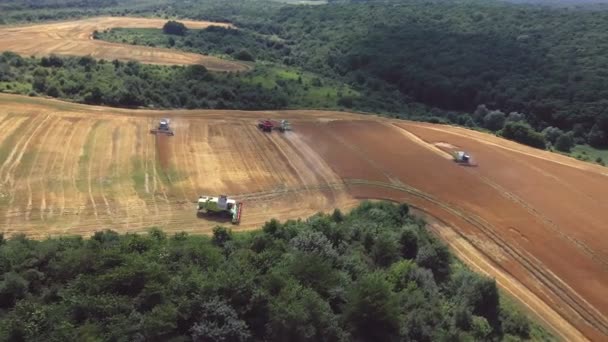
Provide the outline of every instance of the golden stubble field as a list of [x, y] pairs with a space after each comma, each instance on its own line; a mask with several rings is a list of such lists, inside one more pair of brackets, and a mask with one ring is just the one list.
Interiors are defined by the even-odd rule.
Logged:
[[[244, 71], [249, 70], [250, 66], [239, 62], [226, 60], [211, 56], [207, 56], [162, 48], [121, 44], [102, 41], [92, 39], [92, 34], [95, 30], [100, 31], [112, 28], [162, 28], [166, 20], [162, 19], [123, 17], [96, 17], [83, 20], [14, 26], [0, 26], [0, 51], [11, 51], [24, 56], [47, 56], [51, 54], [70, 56], [84, 56], [89, 55], [98, 59], [112, 60], [116, 59], [125, 61], [134, 60], [144, 63], [167, 65], [182, 65], [201, 64], [213, 71]], [[190, 29], [200, 29], [212, 26], [232, 27], [232, 24], [197, 21], [181, 21]]]
[[[431, 228], [450, 245], [456, 254], [474, 268], [495, 278], [501, 287], [515, 297], [566, 340], [601, 339], [607, 335], [608, 243], [605, 238], [608, 206], [602, 199], [608, 191], [608, 169], [547, 152], [536, 150], [489, 135], [453, 127], [392, 120], [366, 115], [318, 111], [265, 111], [177, 110], [168, 112], [106, 108], [12, 95], [0, 95], [0, 200], [0, 227], [6, 236], [20, 232], [40, 238], [50, 235], [75, 234], [90, 235], [93, 231], [110, 228], [122, 232], [140, 232], [156, 225], [170, 232], [208, 233], [216, 225], [230, 223], [195, 217], [195, 201], [199, 195], [226, 194], [244, 202], [243, 221], [234, 230], [256, 229], [273, 216], [281, 220], [303, 218], [320, 211], [347, 210], [363, 199], [383, 199], [408, 202], [431, 221]], [[254, 126], [260, 118], [290, 119], [294, 132], [266, 134]], [[476, 168], [458, 166], [450, 160], [449, 151], [459, 149], [470, 151], [480, 163]], [[149, 131], [161, 117], [170, 117], [176, 136], [152, 136]]]

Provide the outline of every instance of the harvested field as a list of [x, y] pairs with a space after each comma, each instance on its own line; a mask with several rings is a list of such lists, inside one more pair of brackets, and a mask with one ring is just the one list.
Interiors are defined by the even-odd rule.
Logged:
[[[97, 17], [82, 20], [18, 26], [0, 26], [0, 51], [11, 51], [24, 56], [47, 56], [51, 54], [73, 56], [91, 56], [98, 59], [112, 60], [116, 59], [125, 61], [134, 60], [144, 63], [167, 65], [182, 65], [201, 64], [213, 71], [242, 71], [249, 70], [249, 66], [243, 63], [169, 49], [113, 43], [92, 39], [93, 32], [113, 28], [161, 28], [167, 20], [159, 19], [120, 17]], [[218, 26], [231, 27], [231, 24], [200, 21], [182, 21], [188, 28], [201, 29], [210, 26]]]
[[[169, 231], [209, 232], [219, 222], [196, 217], [194, 208], [198, 194], [227, 194], [245, 202], [243, 220], [236, 230], [257, 228], [269, 218], [294, 219], [339, 207], [346, 210], [365, 198], [407, 201], [430, 220], [432, 229], [470, 266], [495, 278], [502, 288], [521, 300], [526, 307], [566, 340], [605, 340], [608, 335], [608, 242], [604, 237], [608, 220], [608, 204], [603, 198], [608, 191], [608, 169], [510, 142], [486, 134], [452, 127], [393, 120], [338, 112], [306, 111], [177, 111], [167, 112], [103, 108], [20, 96], [0, 95], [0, 124], [4, 133], [0, 138], [0, 226], [5, 234], [24, 233], [37, 237], [62, 234], [87, 234], [106, 227], [121, 231], [142, 231], [154, 225]], [[259, 118], [290, 119], [294, 132], [266, 134], [258, 131], [254, 124]], [[456, 148], [470, 152], [480, 164], [476, 168], [463, 167], [451, 162], [449, 152]], [[153, 136], [148, 131], [162, 117], [169, 116], [176, 136]]]

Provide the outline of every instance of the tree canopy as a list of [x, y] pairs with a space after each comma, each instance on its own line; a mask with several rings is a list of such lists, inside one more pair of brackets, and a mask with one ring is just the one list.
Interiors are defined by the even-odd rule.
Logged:
[[[316, 215], [306, 220], [279, 222], [271, 219], [259, 232], [234, 233], [223, 227], [215, 228], [211, 237], [178, 233], [171, 236], [156, 228], [145, 234], [119, 234], [110, 230], [97, 232], [90, 238], [68, 236], [35, 241], [20, 234], [0, 242], [0, 340], [21, 341], [27, 340], [48, 341], [96, 340], [247, 341], [381, 341], [414, 340], [418, 341], [523, 338], [548, 336], [516, 310], [502, 305], [495, 281], [475, 274], [454, 261], [446, 247], [426, 231], [424, 222], [410, 215], [405, 205], [365, 202], [348, 214]], [[378, 248], [390, 246], [390, 253], [379, 255]]]
[[177, 35], [183, 36], [187, 32], [187, 28], [186, 27], [183, 23], [175, 21], [169, 21], [164, 24], [163, 28], [163, 32], [166, 34]]

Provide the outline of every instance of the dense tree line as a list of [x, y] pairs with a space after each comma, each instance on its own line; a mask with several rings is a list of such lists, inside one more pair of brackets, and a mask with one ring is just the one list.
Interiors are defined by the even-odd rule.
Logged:
[[183, 107], [187, 108], [252, 109], [284, 108], [289, 105], [287, 91], [291, 88], [266, 89], [256, 84], [239, 81], [239, 75], [210, 73], [203, 66], [197, 65], [185, 67], [165, 67], [140, 64], [136, 62], [98, 61], [89, 57], [70, 57], [64, 58], [56, 56], [38, 58], [23, 58], [13, 53], [3, 53], [0, 57], [0, 82], [10, 83], [32, 85], [30, 95], [43, 94], [48, 96], [72, 99], [82, 103], [129, 107], [148, 106], [162, 108]]
[[304, 221], [267, 222], [261, 231], [235, 234], [223, 227], [216, 227], [211, 237], [180, 233], [170, 236], [155, 228], [145, 235], [131, 234], [120, 235], [112, 231], [97, 232], [89, 239], [65, 237], [35, 241], [19, 235], [0, 242], [0, 340], [72, 341], [95, 340], [133, 341], [155, 340], [188, 341], [363, 341], [512, 340], [550, 337], [513, 308], [502, 305], [495, 281], [476, 275], [454, 261], [447, 248], [426, 231], [424, 222], [411, 216], [406, 205], [364, 203], [346, 216], [337, 210], [331, 215], [318, 214]]

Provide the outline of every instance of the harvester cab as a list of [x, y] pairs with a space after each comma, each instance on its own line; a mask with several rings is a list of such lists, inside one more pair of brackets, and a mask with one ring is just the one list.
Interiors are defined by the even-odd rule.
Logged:
[[165, 134], [171, 136], [175, 135], [174, 134], [173, 130], [170, 128], [169, 123], [170, 123], [169, 119], [164, 118], [160, 120], [157, 128], [150, 130], [150, 133], [155, 134]]
[[238, 224], [240, 221], [243, 204], [227, 197], [226, 195], [221, 195], [217, 197], [207, 196], [200, 196], [197, 205], [197, 216], [208, 215], [212, 215], [229, 216], [233, 224]]

